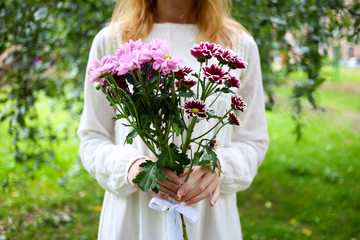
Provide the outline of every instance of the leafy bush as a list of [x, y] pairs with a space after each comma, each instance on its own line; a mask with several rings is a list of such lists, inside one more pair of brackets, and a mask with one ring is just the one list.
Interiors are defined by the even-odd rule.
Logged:
[[[29, 0], [3, 0], [0, 4], [0, 96], [1, 120], [9, 124], [8, 131], [12, 134], [16, 162], [22, 162], [30, 169], [36, 169], [42, 164], [51, 160], [53, 155], [48, 143], [56, 140], [59, 134], [49, 122], [41, 123], [39, 117], [45, 110], [36, 104], [44, 94], [52, 99], [61, 99], [68, 111], [79, 113], [82, 96], [83, 77], [90, 45], [95, 35], [110, 18], [115, 1], [95, 0], [83, 0], [73, 1], [65, 0], [51, 1]], [[297, 69], [305, 70], [308, 80], [295, 84], [293, 95], [296, 100], [297, 120], [301, 110], [300, 98], [305, 95], [316, 108], [313, 94], [324, 80], [319, 73], [325, 54], [328, 37], [340, 37], [345, 35], [358, 41], [360, 24], [359, 15], [360, 3], [355, 3], [350, 6], [345, 5], [343, 0], [330, 1], [306, 0], [260, 0], [256, 1], [244, 0], [235, 0], [233, 6], [233, 14], [254, 36], [258, 43], [261, 55], [265, 89], [269, 97], [268, 108], [274, 104], [273, 90], [279, 83], [279, 73], [273, 70], [272, 65], [276, 52], [285, 58], [286, 74]], [[59, 101], [54, 101], [45, 107], [55, 109]], [[289, 33], [293, 36], [293, 40], [286, 39]]]

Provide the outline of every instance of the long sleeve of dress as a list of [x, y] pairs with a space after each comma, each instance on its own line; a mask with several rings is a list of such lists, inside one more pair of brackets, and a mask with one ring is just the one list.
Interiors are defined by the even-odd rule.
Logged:
[[[92, 83], [90, 83], [88, 74], [86, 74], [85, 82], [84, 101], [84, 107], [80, 123], [78, 130], [78, 134], [81, 139], [79, 153], [83, 164], [85, 168], [97, 181], [104, 189], [118, 195], [127, 195], [137, 190], [127, 183], [127, 172], [132, 162], [139, 158], [143, 157], [138, 150], [128, 145], [116, 145], [114, 140], [115, 138], [115, 124], [113, 118], [116, 114], [115, 109], [111, 106], [103, 93], [95, 89]], [[92, 45], [89, 56], [89, 62], [95, 58], [101, 59], [105, 55], [111, 54], [110, 49], [109, 38], [110, 34], [106, 33], [110, 29], [106, 28], [99, 32], [95, 38]]]
[[264, 96], [263, 91], [261, 71], [258, 49], [254, 40], [249, 36], [245, 35], [243, 40], [242, 49], [240, 49], [241, 55], [248, 64], [247, 69], [242, 70], [240, 77], [243, 85], [237, 93], [244, 99], [247, 104], [247, 110], [243, 113], [240, 112], [238, 116], [242, 123], [242, 127], [233, 127], [232, 136], [227, 136], [227, 138], [223, 139], [224, 143], [218, 151], [222, 170], [220, 181], [221, 186], [220, 188], [222, 193], [231, 193], [244, 190], [248, 188], [256, 175], [257, 171], [265, 156], [269, 142], [265, 117]]

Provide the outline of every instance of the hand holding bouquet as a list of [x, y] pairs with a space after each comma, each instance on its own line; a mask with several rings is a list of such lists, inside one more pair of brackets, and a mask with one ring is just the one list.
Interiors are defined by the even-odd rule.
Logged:
[[[212, 167], [214, 172], [219, 166], [215, 148], [217, 144], [216, 137], [220, 130], [228, 124], [240, 126], [240, 122], [233, 111], [245, 111], [246, 105], [241, 97], [236, 95], [233, 90], [241, 86], [240, 80], [229, 73], [234, 69], [243, 69], [247, 64], [230, 50], [224, 49], [213, 43], [200, 43], [189, 50], [191, 54], [200, 64], [200, 69], [196, 72], [186, 66], [180, 67], [181, 58], [177, 56], [171, 56], [165, 41], [155, 40], [146, 45], [139, 40], [129, 42], [121, 45], [116, 56], [105, 56], [100, 60], [94, 58], [88, 69], [91, 82], [95, 84], [96, 88], [103, 91], [112, 106], [116, 108], [117, 114], [114, 120], [125, 119], [125, 126], [131, 128], [125, 143], [132, 144], [134, 138], [138, 136], [158, 160], [141, 163], [142, 171], [133, 181], [144, 192], [151, 190], [156, 193], [160, 190], [157, 180], [164, 182], [166, 178], [164, 173], [165, 167], [171, 170], [179, 176], [189, 167], [185, 182], [191, 173], [192, 167], [198, 165]], [[231, 94], [231, 103], [226, 108], [225, 115], [217, 115], [211, 108], [221, 94]], [[216, 120], [214, 125], [199, 135], [193, 136], [195, 126], [199, 123], [211, 119]], [[180, 144], [175, 144], [175, 138], [180, 138]], [[216, 130], [211, 137], [206, 137]], [[208, 105], [209, 99], [213, 99]]]

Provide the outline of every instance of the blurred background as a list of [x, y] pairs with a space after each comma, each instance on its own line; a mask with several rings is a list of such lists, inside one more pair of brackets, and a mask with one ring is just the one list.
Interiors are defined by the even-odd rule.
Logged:
[[[250, 189], [238, 193], [238, 207], [242, 224], [244, 239], [341, 239], [355, 240], [360, 239], [360, 39], [360, 2], [356, 0], [334, 0], [330, 1], [310, 0], [234, 0], [232, 16], [251, 32], [259, 47], [267, 104], [267, 118], [271, 143], [265, 160]], [[77, 153], [79, 141], [75, 132], [78, 125], [83, 103], [83, 83], [88, 53], [94, 36], [110, 19], [115, 0], [59, 0], [51, 1], [29, 0], [2, 0], [0, 4], [0, 229], [0, 240], [15, 239], [96, 239], [99, 216], [104, 192], [82, 167]]]

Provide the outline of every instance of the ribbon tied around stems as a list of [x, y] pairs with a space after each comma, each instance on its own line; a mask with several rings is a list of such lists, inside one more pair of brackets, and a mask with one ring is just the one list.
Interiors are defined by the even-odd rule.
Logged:
[[183, 231], [182, 227], [181, 214], [186, 218], [186, 220], [193, 224], [198, 220], [200, 213], [198, 210], [192, 207], [178, 204], [173, 199], [170, 201], [165, 200], [155, 197], [153, 197], [149, 204], [149, 207], [155, 210], [159, 211], [163, 211], [168, 210], [167, 217], [167, 224], [168, 240], [183, 240]]

